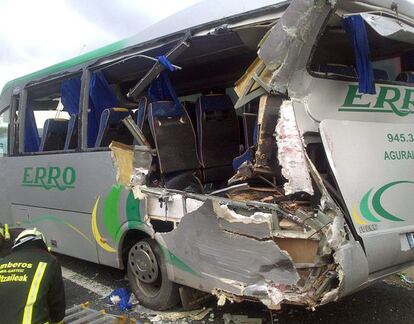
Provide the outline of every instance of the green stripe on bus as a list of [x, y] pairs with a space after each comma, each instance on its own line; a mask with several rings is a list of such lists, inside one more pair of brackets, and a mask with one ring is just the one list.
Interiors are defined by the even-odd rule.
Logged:
[[117, 232], [120, 227], [119, 214], [118, 208], [119, 204], [120, 197], [123, 189], [123, 187], [119, 185], [113, 186], [111, 190], [107, 196], [104, 202], [103, 211], [103, 223], [106, 230], [109, 236], [115, 241]]
[[140, 213], [140, 201], [134, 197], [133, 193], [134, 192], [130, 191], [127, 198], [126, 207], [126, 214], [128, 222], [128, 227], [129, 229], [134, 228], [134, 227], [131, 222], [138, 222], [142, 223], [142, 221]]
[[114, 53], [126, 47], [130, 44], [129, 39], [125, 39], [94, 50], [73, 58], [32, 73], [10, 81], [6, 83], [2, 90], [1, 95], [3, 95], [6, 90], [18, 84], [23, 83], [52, 74], [56, 73], [75, 66], [80, 65], [89, 61], [95, 59]]
[[194, 275], [199, 276], [199, 274], [190, 267], [183, 261], [178, 257], [171, 252], [165, 247], [161, 245], [159, 245], [163, 253], [166, 262], [169, 263], [175, 267], [179, 269]]

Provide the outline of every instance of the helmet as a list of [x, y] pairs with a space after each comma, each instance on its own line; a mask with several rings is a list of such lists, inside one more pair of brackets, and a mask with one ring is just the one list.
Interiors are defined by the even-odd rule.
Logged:
[[13, 249], [25, 243], [30, 241], [41, 240], [46, 244], [46, 241], [44, 235], [39, 231], [35, 228], [33, 229], [27, 229], [22, 231], [17, 237], [14, 242]]

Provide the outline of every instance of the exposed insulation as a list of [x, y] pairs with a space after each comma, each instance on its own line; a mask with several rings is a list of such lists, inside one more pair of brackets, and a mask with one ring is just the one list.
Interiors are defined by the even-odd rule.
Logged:
[[284, 101], [280, 108], [280, 118], [276, 127], [276, 139], [278, 147], [278, 159], [282, 169], [282, 174], [288, 181], [284, 184], [285, 194], [289, 195], [298, 192], [306, 192], [312, 195], [314, 194], [312, 183], [307, 164], [302, 142], [296, 122], [293, 107], [292, 101]]
[[129, 186], [131, 182], [131, 176], [133, 173], [133, 168], [134, 154], [132, 146], [127, 145], [114, 141], [109, 146], [112, 152], [112, 156], [117, 172], [116, 178], [118, 183], [127, 186]]

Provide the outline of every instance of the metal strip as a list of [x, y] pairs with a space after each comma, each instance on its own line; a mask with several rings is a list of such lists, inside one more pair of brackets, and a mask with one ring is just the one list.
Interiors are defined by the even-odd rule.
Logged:
[[[157, 61], [153, 66], [139, 82], [128, 92], [127, 97], [130, 98], [136, 99], [137, 97], [165, 68], [161, 63]], [[181, 41], [172, 49], [165, 56], [171, 61], [173, 60], [183, 53], [186, 49], [190, 47], [189, 41], [191, 37], [191, 34], [186, 34], [182, 41]]]
[[24, 153], [25, 149], [25, 140], [24, 142], [25, 134], [25, 125], [26, 113], [27, 101], [28, 93], [27, 89], [23, 89], [22, 93], [21, 93], [18, 111], [19, 111], [18, 123], [19, 125], [19, 147], [18, 149], [19, 153]]
[[80, 113], [80, 117], [78, 125], [78, 147], [85, 151], [88, 147], [88, 134], [87, 123], [88, 119], [89, 99], [89, 88], [91, 76], [91, 70], [85, 69], [82, 74], [80, 99], [80, 104], [79, 109]]

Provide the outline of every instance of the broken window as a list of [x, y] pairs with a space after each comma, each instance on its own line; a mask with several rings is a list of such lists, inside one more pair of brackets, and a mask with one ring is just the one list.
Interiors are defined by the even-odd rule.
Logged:
[[79, 101], [76, 92], [80, 92], [80, 78], [78, 88], [68, 89], [67, 84], [73, 80], [61, 80], [30, 87], [27, 90], [27, 97], [25, 113], [24, 138], [24, 152], [28, 153], [71, 150], [77, 148], [77, 137]]
[[[364, 22], [367, 33], [369, 46], [369, 58], [372, 64], [373, 70], [373, 75], [376, 82], [385, 83], [414, 83], [414, 77], [411, 71], [414, 69], [412, 61], [414, 46], [411, 40], [412, 36], [408, 37], [413, 29], [411, 27], [403, 32], [403, 27], [397, 24], [400, 29], [392, 32], [391, 35], [396, 37], [386, 37], [382, 29], [384, 28], [383, 19], [390, 19], [392, 18], [381, 17], [374, 14], [370, 15], [364, 14], [361, 17], [370, 23]], [[355, 55], [351, 40], [344, 27], [343, 18], [333, 15], [329, 21], [316, 46], [310, 66], [313, 75], [320, 77], [347, 80], [354, 80], [358, 79], [358, 74]], [[406, 37], [397, 37], [401, 31]], [[375, 24], [370, 24], [373, 20]], [[397, 26], [393, 24], [394, 29]]]
[[[277, 163], [277, 149], [274, 134], [281, 100], [274, 101], [274, 106], [268, 109], [260, 108], [258, 98], [238, 109], [234, 108], [238, 98], [233, 89], [235, 83], [255, 59], [258, 43], [273, 24], [263, 24], [259, 26], [236, 28], [191, 38], [188, 47], [171, 62], [174, 66], [174, 71], [164, 71], [158, 76], [150, 73], [154, 67], [154, 60], [150, 59], [161, 56], [180, 46], [180, 40], [162, 46], [127, 58], [128, 64], [108, 64], [100, 69], [112, 89], [116, 89], [120, 107], [128, 107], [131, 117], [142, 132], [153, 151], [154, 158], [149, 174], [149, 186], [183, 190], [190, 192], [226, 195], [221, 190], [230, 185], [236, 185], [247, 180], [254, 186], [281, 187], [284, 181]], [[242, 165], [247, 167], [240, 177], [234, 177]], [[248, 172], [258, 173], [260, 176], [249, 177]], [[125, 144], [131, 144], [124, 139], [114, 140]], [[138, 94], [143, 84], [150, 84]], [[132, 94], [136, 97], [127, 97]]]

